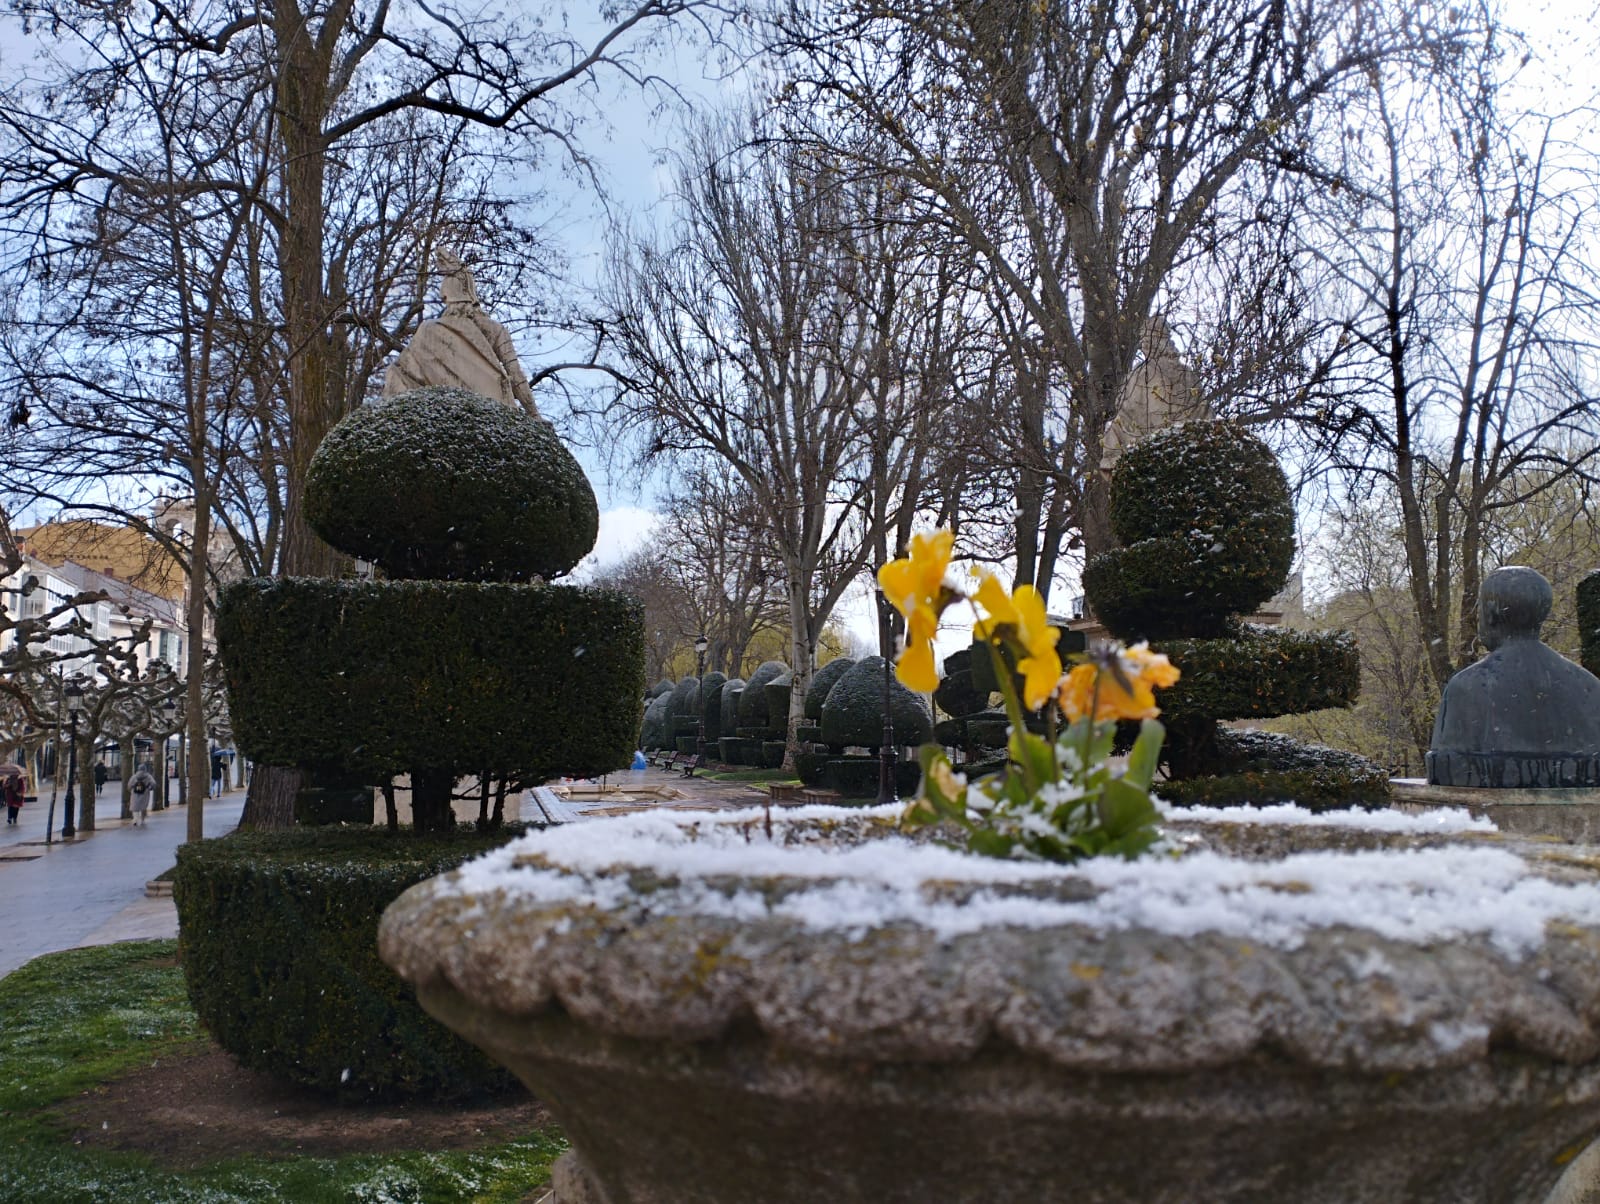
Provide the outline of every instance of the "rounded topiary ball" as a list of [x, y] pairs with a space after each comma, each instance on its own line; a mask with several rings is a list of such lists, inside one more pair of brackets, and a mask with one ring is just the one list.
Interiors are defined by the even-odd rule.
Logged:
[[[822, 741], [830, 747], [860, 746], [878, 747], [883, 741], [884, 659], [879, 656], [868, 656], [858, 661], [834, 683], [821, 709]], [[932, 718], [924, 699], [891, 677], [890, 698], [894, 740], [897, 746], [917, 745], [929, 740], [932, 734]]]
[[738, 725], [738, 705], [746, 684], [744, 679], [734, 677], [724, 682], [719, 695], [718, 704], [720, 712], [718, 728], [721, 736], [733, 736]]
[[1287, 480], [1270, 448], [1235, 423], [1205, 421], [1186, 423], [1154, 433], [1123, 454], [1112, 475], [1110, 516], [1114, 533], [1123, 545], [1091, 559], [1084, 572], [1084, 589], [1097, 617], [1123, 639], [1223, 635], [1232, 616], [1251, 613], [1284, 586], [1294, 555], [1294, 510]]
[[462, 389], [428, 387], [359, 408], [330, 430], [310, 462], [303, 497], [308, 522], [323, 539], [346, 553], [373, 562], [392, 578], [495, 581], [554, 579], [567, 573], [592, 549], [598, 532], [598, 503], [583, 470], [547, 424], [511, 407]]

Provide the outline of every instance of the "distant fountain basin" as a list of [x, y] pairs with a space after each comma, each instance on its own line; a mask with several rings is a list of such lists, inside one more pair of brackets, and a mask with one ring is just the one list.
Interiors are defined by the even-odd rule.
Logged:
[[1166, 855], [1061, 867], [983, 860], [896, 835], [888, 811], [803, 807], [781, 813], [645, 813], [544, 831], [406, 893], [384, 916], [380, 949], [431, 1013], [514, 1070], [552, 1109], [573, 1145], [556, 1178], [559, 1203], [881, 1201], [1544, 1201], [1600, 1128], [1600, 852], [1519, 840], [1457, 813], [1174, 812]]

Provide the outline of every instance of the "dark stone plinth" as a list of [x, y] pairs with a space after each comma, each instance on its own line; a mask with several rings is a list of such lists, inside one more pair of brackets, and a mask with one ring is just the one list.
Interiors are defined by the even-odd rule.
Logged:
[[1445, 686], [1427, 759], [1428, 782], [1436, 785], [1496, 789], [1600, 787], [1600, 679], [1541, 643], [1538, 633], [1551, 607], [1549, 582], [1531, 568], [1505, 567], [1488, 574], [1479, 597], [1479, 634], [1490, 653], [1484, 659], [1458, 672]]
[[1600, 757], [1592, 755], [1553, 753], [1534, 756], [1503, 752], [1466, 752], [1435, 749], [1426, 754], [1427, 779], [1431, 784], [1470, 788], [1505, 789], [1568, 789], [1600, 786]]

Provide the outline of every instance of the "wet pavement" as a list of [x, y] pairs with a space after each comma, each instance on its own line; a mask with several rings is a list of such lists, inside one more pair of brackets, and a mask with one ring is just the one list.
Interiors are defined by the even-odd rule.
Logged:
[[[16, 826], [0, 825], [0, 899], [5, 899], [4, 924], [0, 926], [0, 977], [42, 953], [109, 941], [177, 935], [176, 913], [170, 898], [147, 899], [144, 884], [175, 864], [175, 848], [186, 839], [187, 807], [173, 806], [150, 815], [142, 827], [116, 818], [121, 808], [116, 783], [108, 783], [97, 801], [97, 830], [66, 842], [60, 841], [61, 799], [57, 804], [54, 825], [57, 836], [53, 844], [44, 844], [48, 796], [23, 808]], [[205, 802], [205, 836], [221, 836], [235, 828], [246, 797], [242, 788]]]
[[[16, 827], [0, 825], [0, 898], [5, 900], [4, 923], [0, 927], [0, 977], [42, 954], [86, 945], [177, 936], [177, 912], [170, 896], [147, 898], [145, 884], [175, 864], [175, 848], [186, 839], [187, 807], [175, 806], [151, 814], [143, 827], [116, 818], [121, 808], [116, 783], [108, 783], [97, 802], [97, 831], [65, 842], [44, 843], [48, 796], [23, 808]], [[551, 813], [543, 813], [530, 791], [519, 808], [507, 808], [525, 820], [581, 820], [654, 807], [721, 810], [759, 805], [769, 797], [765, 785], [713, 782], [653, 768], [614, 774], [599, 782], [551, 783]], [[246, 795], [241, 787], [205, 804], [205, 836], [220, 837], [235, 829]], [[58, 835], [63, 817], [59, 798], [52, 826]]]

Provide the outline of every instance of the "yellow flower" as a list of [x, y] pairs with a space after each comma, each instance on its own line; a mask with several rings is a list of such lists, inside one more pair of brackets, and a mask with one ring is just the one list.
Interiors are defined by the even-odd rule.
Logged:
[[937, 630], [940, 614], [956, 594], [944, 583], [953, 548], [953, 532], [946, 529], [929, 534], [913, 535], [909, 555], [879, 568], [878, 580], [885, 596], [907, 620], [906, 648], [897, 662], [897, 678], [910, 689], [931, 693], [939, 684], [931, 641]]
[[[974, 636], [981, 640], [998, 641], [1004, 637], [1021, 651], [1022, 657], [1016, 668], [1024, 675], [1024, 703], [1028, 709], [1036, 709], [1054, 693], [1062, 675], [1062, 666], [1056, 648], [1060, 632], [1049, 624], [1042, 595], [1030, 584], [1019, 585], [1009, 596], [993, 575], [983, 578], [975, 598], [988, 614], [974, 624]], [[1011, 628], [1010, 635], [1003, 635], [1001, 628]]]
[[1017, 665], [1024, 678], [1023, 703], [1031, 710], [1042, 706], [1056, 690], [1062, 675], [1062, 664], [1055, 648], [1061, 633], [1049, 625], [1043, 597], [1034, 586], [1025, 584], [1017, 587], [1012, 596], [1017, 616], [1017, 637], [1026, 655]]
[[1069, 721], [1087, 716], [1093, 706], [1095, 720], [1139, 720], [1158, 717], [1160, 710], [1154, 698], [1154, 689], [1172, 686], [1181, 675], [1164, 654], [1151, 653], [1145, 643], [1126, 649], [1113, 646], [1092, 660], [1074, 667], [1061, 684], [1057, 703]]

